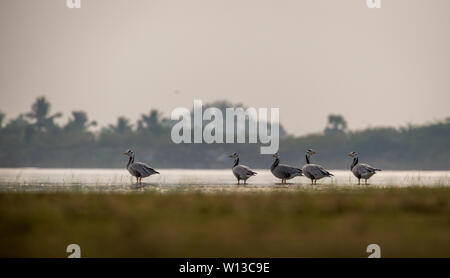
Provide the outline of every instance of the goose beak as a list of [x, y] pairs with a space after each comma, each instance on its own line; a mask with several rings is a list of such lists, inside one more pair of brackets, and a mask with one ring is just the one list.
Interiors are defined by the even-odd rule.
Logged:
[[353, 156], [350, 152], [348, 155], [349, 157], [353, 157]]
[[314, 154], [317, 154], [317, 152], [315, 151], [311, 152]]

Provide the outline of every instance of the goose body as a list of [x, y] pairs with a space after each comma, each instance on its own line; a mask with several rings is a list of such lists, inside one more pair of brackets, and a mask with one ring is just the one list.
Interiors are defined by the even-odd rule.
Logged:
[[318, 153], [314, 151], [309, 149], [306, 153], [306, 163], [302, 168], [302, 169], [304, 176], [305, 176], [311, 180], [311, 184], [316, 184], [317, 180], [321, 179], [325, 177], [329, 177], [333, 176], [333, 175], [320, 165], [310, 163], [310, 155]]
[[126, 168], [132, 176], [136, 177], [137, 181], [137, 184], [142, 184], [142, 178], [148, 177], [154, 174], [158, 174], [160, 173], [148, 165], [144, 163], [140, 162], [135, 162], [135, 157], [134, 153], [130, 150], [129, 150], [123, 154], [129, 156], [129, 159]]
[[237, 153], [233, 153], [230, 157], [235, 159], [234, 166], [233, 164], [232, 170], [233, 174], [236, 178], [238, 182], [238, 184], [240, 184], [240, 180], [243, 180], [245, 185], [247, 179], [257, 174], [257, 173], [252, 170], [247, 166], [243, 165], [239, 165], [239, 157]]
[[278, 154], [274, 154], [273, 156], [275, 159], [270, 168], [271, 171], [274, 176], [282, 180], [282, 183], [286, 183], [286, 179], [287, 180], [291, 179], [297, 176], [302, 176], [302, 171], [301, 169], [282, 164], [279, 163], [280, 161]]
[[376, 171], [383, 171], [380, 169], [376, 168], [364, 163], [359, 163], [358, 155], [356, 152], [352, 152], [349, 154], [347, 154], [351, 157], [353, 157], [353, 161], [350, 167], [351, 171], [353, 174], [358, 180], [358, 185], [360, 184], [360, 180], [363, 179], [365, 180], [365, 184], [367, 185], [367, 180], [375, 174], [376, 174]]

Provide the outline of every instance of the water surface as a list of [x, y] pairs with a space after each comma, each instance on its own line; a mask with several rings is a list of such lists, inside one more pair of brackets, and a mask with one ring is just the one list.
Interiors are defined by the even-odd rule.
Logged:
[[[273, 176], [269, 170], [264, 169], [254, 170], [259, 173], [248, 180], [248, 185], [238, 187], [230, 169], [210, 170], [182, 169], [160, 169], [161, 174], [143, 179], [143, 184], [142, 188], [136, 188], [135, 179], [130, 176], [126, 169], [56, 169], [34, 168], [16, 168], [12, 169], [2, 168], [0, 172], [0, 191], [7, 192], [16, 191], [85, 191], [90, 192], [107, 191], [130, 192], [138, 190], [153, 190], [164, 192], [175, 190], [202, 191], [259, 191], [304, 189], [311, 190], [320, 190], [339, 187], [357, 187], [357, 179], [347, 170], [331, 170], [335, 177], [321, 179], [317, 185], [311, 186], [309, 180], [304, 177], [297, 177], [289, 181], [287, 186], [281, 186], [280, 181]], [[381, 187], [392, 186], [396, 187], [415, 186], [450, 186], [450, 171], [382, 171], [373, 176], [369, 181], [370, 187]]]

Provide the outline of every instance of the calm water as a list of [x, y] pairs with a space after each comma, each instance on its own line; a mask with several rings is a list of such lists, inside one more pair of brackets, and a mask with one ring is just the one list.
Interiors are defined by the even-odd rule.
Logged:
[[[344, 186], [356, 186], [357, 181], [349, 171], [339, 170], [331, 171], [336, 177], [323, 179], [311, 188], [309, 180], [304, 177], [297, 177], [289, 181], [287, 187], [280, 185], [280, 180], [276, 179], [269, 171], [264, 169], [256, 170], [258, 175], [247, 180], [249, 185], [237, 187], [235, 179], [230, 169], [214, 170], [160, 169], [161, 175], [155, 175], [143, 180], [143, 186], [138, 190], [150, 190], [165, 192], [173, 190], [182, 191], [247, 191], [292, 190], [301, 188], [319, 190]], [[24, 168], [10, 169], [2, 168], [0, 172], [0, 191], [86, 191], [90, 192], [107, 191], [116, 191], [120, 192], [137, 191], [135, 181], [125, 169], [56, 169]], [[370, 186], [374, 187], [395, 186], [450, 186], [450, 171], [383, 171], [375, 175], [369, 180]]]

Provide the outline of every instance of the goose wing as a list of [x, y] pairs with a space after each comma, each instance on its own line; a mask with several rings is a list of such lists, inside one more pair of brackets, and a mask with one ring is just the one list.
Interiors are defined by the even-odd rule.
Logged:
[[381, 169], [378, 169], [371, 166], [367, 164], [361, 163], [362, 164], [357, 164], [352, 171], [352, 172], [356, 173], [355, 175], [362, 177], [369, 177], [375, 174], [377, 170], [378, 171], [381, 171]]
[[301, 176], [302, 174], [302, 170], [298, 168], [293, 167], [286, 165], [281, 164], [274, 168], [273, 172], [277, 178], [292, 178], [296, 176]]
[[242, 178], [247, 178], [251, 176], [258, 174], [252, 170], [247, 166], [243, 165], [238, 165], [233, 168], [233, 172], [237, 177]]
[[137, 172], [142, 176], [140, 177], [146, 177], [154, 174], [158, 174], [160, 173], [148, 165], [144, 163], [140, 162], [134, 162], [136, 163], [132, 163], [130, 166], [131, 169]]
[[372, 172], [378, 171], [382, 171], [381, 169], [373, 167], [367, 164], [363, 163], [361, 164], [359, 164], [366, 168], [370, 171], [374, 171]]
[[325, 169], [320, 165], [312, 164], [308, 164], [303, 167], [303, 171], [308, 173], [316, 179], [320, 178], [333, 176], [333, 174], [332, 174]]
[[369, 165], [364, 163], [360, 163], [359, 165], [359, 169], [362, 171], [371, 173], [375, 173], [377, 171], [381, 171], [381, 169], [378, 169]]

